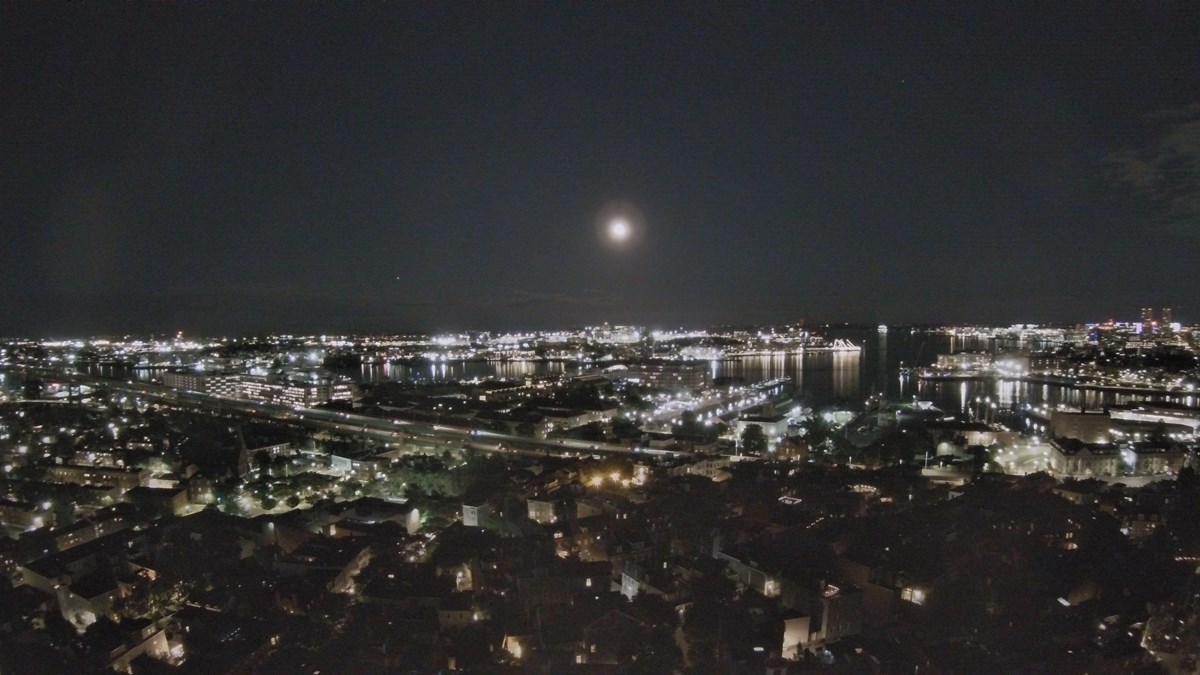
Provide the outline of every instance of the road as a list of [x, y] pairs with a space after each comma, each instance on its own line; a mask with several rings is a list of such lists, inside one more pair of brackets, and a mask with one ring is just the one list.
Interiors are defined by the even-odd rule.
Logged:
[[613, 455], [680, 455], [671, 451], [627, 447], [623, 445], [572, 439], [542, 439], [453, 426], [382, 418], [334, 410], [307, 408], [297, 409], [282, 405], [216, 396], [192, 391], [182, 391], [143, 382], [100, 379], [89, 376], [25, 368], [24, 372], [43, 378], [107, 388], [111, 392], [177, 406], [226, 415], [243, 415], [253, 419], [266, 419], [313, 429], [359, 435], [381, 441], [412, 446], [414, 451], [430, 449], [469, 446], [483, 451], [533, 455], [582, 456], [590, 454]]
[[694, 411], [699, 422], [703, 423], [715, 421], [720, 417], [729, 415], [764, 404], [780, 393], [785, 383], [785, 380], [773, 380], [750, 386], [734, 388], [726, 392], [714, 392], [701, 397], [686, 401], [673, 401], [643, 417], [643, 428], [650, 430], [670, 431], [672, 426], [680, 423], [681, 414], [688, 409]]

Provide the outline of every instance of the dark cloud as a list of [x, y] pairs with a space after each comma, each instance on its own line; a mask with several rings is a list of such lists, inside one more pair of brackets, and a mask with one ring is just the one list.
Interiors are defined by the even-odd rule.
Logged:
[[1154, 140], [1144, 148], [1125, 150], [1111, 156], [1117, 181], [1134, 189], [1157, 206], [1157, 217], [1171, 232], [1200, 239], [1200, 102], [1189, 105], [1156, 111], [1147, 117], [1157, 127]]

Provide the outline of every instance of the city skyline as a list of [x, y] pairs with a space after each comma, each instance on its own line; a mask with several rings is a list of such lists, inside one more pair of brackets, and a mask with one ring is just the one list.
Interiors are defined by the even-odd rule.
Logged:
[[[1200, 291], [1190, 260], [1200, 251], [1200, 55], [1193, 47], [1200, 11], [1189, 5], [1083, 7], [1061, 3], [949, 8], [869, 5], [635, 7], [431, 6], [416, 5], [267, 7], [228, 5], [5, 6], [0, 12], [4, 88], [0, 216], [7, 241], [0, 256], [0, 335], [339, 333], [532, 328], [610, 323], [658, 326], [770, 323], [1064, 323], [1136, 318], [1140, 307], [1174, 307], [1176, 321], [1196, 321], [1187, 301]], [[597, 237], [615, 212], [633, 228], [617, 242]]]
[[335, 341], [345, 338], [388, 338], [423, 337], [435, 340], [471, 336], [488, 336], [492, 337], [584, 335], [599, 331], [628, 331], [649, 339], [675, 339], [681, 336], [718, 336], [728, 332], [757, 332], [771, 336], [777, 331], [806, 333], [830, 330], [875, 331], [886, 333], [889, 328], [920, 330], [979, 330], [1027, 329], [1031, 330], [1104, 329], [1116, 328], [1168, 335], [1176, 328], [1189, 334], [1196, 326], [1173, 319], [1174, 308], [1143, 307], [1115, 318], [1074, 322], [919, 322], [884, 324], [843, 321], [813, 322], [763, 322], [695, 324], [639, 323], [618, 323], [606, 322], [555, 325], [543, 324], [503, 327], [483, 325], [435, 330], [421, 328], [371, 331], [305, 331], [283, 330], [248, 332], [210, 332], [156, 329], [79, 333], [0, 335], [0, 339], [58, 344], [100, 344], [129, 340], [157, 342], [173, 341], [191, 343], [196, 340], [245, 341], [279, 338], [302, 338]]

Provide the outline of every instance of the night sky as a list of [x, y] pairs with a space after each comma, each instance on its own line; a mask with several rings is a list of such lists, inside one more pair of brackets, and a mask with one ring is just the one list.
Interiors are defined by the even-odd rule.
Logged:
[[[7, 3], [0, 7], [0, 335], [398, 331], [567, 327], [604, 322], [665, 326], [769, 322], [1060, 322], [1135, 318], [1140, 305], [1173, 306], [1183, 320], [1200, 320], [1200, 3], [800, 3], [348, 3]], [[614, 209], [637, 221], [637, 235], [620, 247], [601, 241], [596, 220]]]

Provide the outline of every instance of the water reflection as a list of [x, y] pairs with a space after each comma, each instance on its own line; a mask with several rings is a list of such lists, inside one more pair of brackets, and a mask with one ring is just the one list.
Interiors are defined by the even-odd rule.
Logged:
[[861, 354], [857, 352], [834, 352], [832, 369], [833, 375], [833, 394], [835, 398], [845, 398], [855, 396], [861, 393], [859, 381]]
[[1069, 406], [1082, 409], [1098, 410], [1111, 405], [1126, 404], [1144, 400], [1163, 401], [1194, 405], [1195, 396], [1159, 393], [1137, 393], [1083, 389], [1054, 385], [1006, 380], [979, 380], [933, 381], [917, 380], [916, 385], [916, 395], [923, 400], [930, 400], [943, 409], [957, 409], [965, 412], [967, 403], [977, 397], [990, 397], [1002, 407], [1008, 408], [1025, 403]]
[[887, 357], [888, 345], [888, 339], [887, 332], [878, 332], [875, 353], [876, 367], [875, 365], [876, 374], [875, 389], [881, 392], [886, 392], [888, 389], [888, 361]]
[[[1044, 345], [974, 337], [961, 337], [894, 327], [888, 333], [851, 328], [826, 330], [828, 339], [844, 338], [864, 347], [861, 351], [843, 352], [814, 351], [714, 360], [709, 365], [713, 378], [732, 377], [750, 383], [781, 377], [791, 378], [802, 398], [815, 406], [843, 401], [856, 406], [869, 395], [880, 393], [897, 400], [928, 399], [943, 410], [964, 412], [975, 396], [990, 397], [1004, 407], [1023, 404], [1063, 404], [1091, 409], [1145, 399], [1170, 401], [1196, 405], [1197, 395], [1161, 395], [1074, 389], [1057, 385], [1003, 380], [921, 381], [905, 371], [906, 367], [920, 367], [933, 363], [938, 355], [960, 351], [1001, 351], [1017, 348], [1037, 348]], [[575, 365], [558, 362], [518, 361], [496, 362], [470, 361], [441, 361], [408, 365], [397, 363], [368, 363], [359, 368], [337, 372], [362, 382], [425, 380], [517, 379], [574, 372]], [[93, 365], [85, 368], [85, 372], [95, 376], [146, 381], [160, 377], [162, 370]]]
[[824, 403], [839, 399], [858, 399], [864, 388], [861, 378], [862, 354], [856, 351], [848, 352], [805, 351], [793, 354], [777, 354], [719, 360], [717, 371], [718, 376], [738, 378], [748, 383], [783, 377], [789, 377], [804, 397], [816, 403]]
[[516, 379], [559, 374], [565, 371], [566, 366], [563, 362], [521, 361], [487, 362], [481, 361], [447, 361], [422, 363], [407, 365], [389, 362], [364, 364], [359, 371], [338, 371], [362, 382], [373, 382], [416, 380], [469, 380], [479, 378]]

